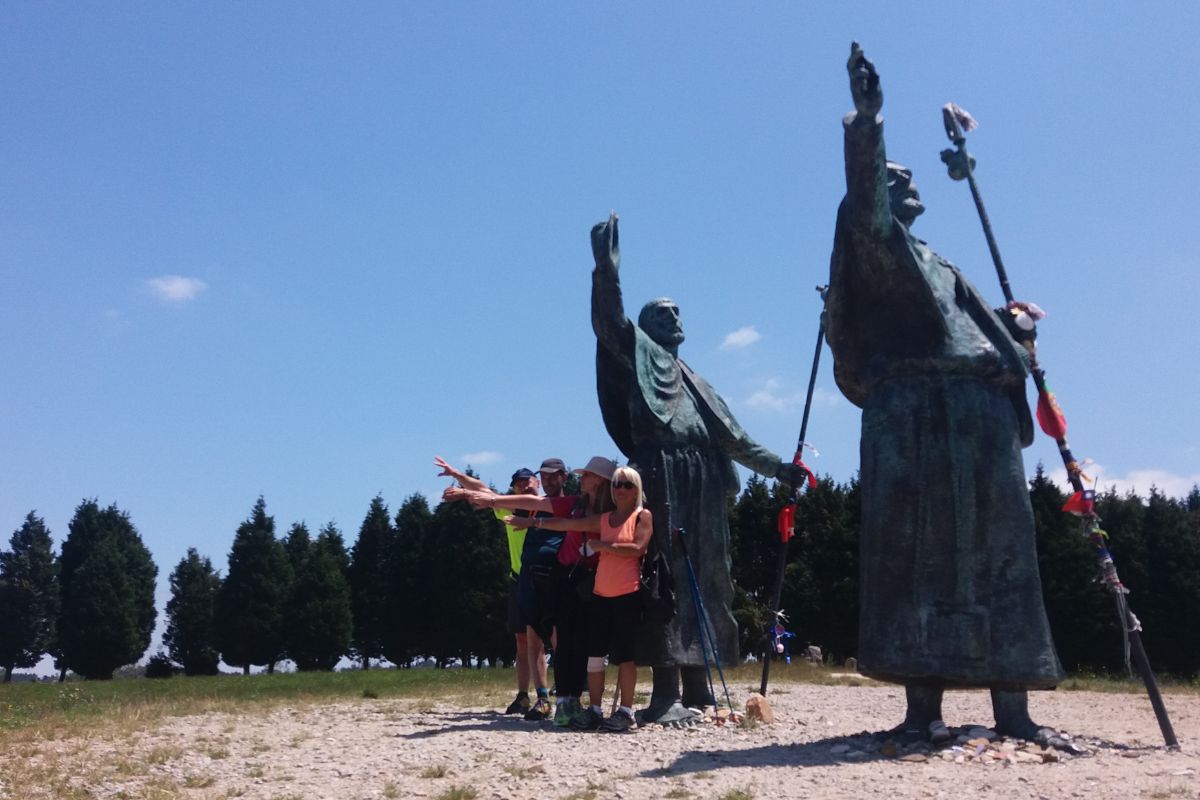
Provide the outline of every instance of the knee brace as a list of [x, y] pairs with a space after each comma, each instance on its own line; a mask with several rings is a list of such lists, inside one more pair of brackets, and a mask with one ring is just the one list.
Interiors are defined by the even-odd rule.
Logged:
[[587, 673], [603, 672], [605, 668], [604, 661], [605, 661], [604, 657], [597, 657], [593, 656], [588, 658], [586, 668]]

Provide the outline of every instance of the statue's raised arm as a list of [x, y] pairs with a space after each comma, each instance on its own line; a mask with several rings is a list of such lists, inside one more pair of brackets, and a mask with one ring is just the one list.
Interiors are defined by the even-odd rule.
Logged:
[[847, 188], [844, 209], [849, 224], [874, 236], [879, 236], [889, 230], [893, 224], [892, 210], [889, 198], [889, 174], [883, 138], [882, 121], [879, 115], [883, 102], [883, 95], [878, 74], [872, 62], [866, 58], [857, 42], [853, 42], [847, 68], [855, 111], [847, 114], [843, 121], [845, 129], [845, 161]]
[[595, 266], [593, 273], [592, 308], [592, 323], [599, 345], [622, 364], [632, 369], [634, 326], [625, 313], [619, 278], [620, 252], [617, 216], [614, 212], [606, 221], [595, 224], [591, 231], [591, 240]]

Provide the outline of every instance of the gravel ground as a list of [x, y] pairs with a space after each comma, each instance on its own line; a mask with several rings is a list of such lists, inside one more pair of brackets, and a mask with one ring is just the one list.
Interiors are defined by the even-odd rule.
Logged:
[[[1056, 757], [1024, 742], [974, 740], [936, 751], [880, 742], [865, 733], [889, 728], [903, 717], [903, 691], [899, 687], [790, 684], [771, 691], [776, 723], [738, 726], [710, 722], [692, 730], [669, 730], [654, 726], [626, 734], [581, 734], [501, 715], [496, 709], [470, 708], [435, 701], [369, 700], [247, 714], [177, 718], [118, 743], [94, 739], [59, 740], [44, 757], [64, 760], [76, 773], [75, 785], [99, 798], [148, 797], [156, 789], [191, 798], [540, 798], [665, 798], [866, 797], [885, 794], [889, 798], [1200, 798], [1200, 695], [1168, 695], [1167, 703], [1182, 749], [1166, 750], [1148, 701], [1143, 695], [1044, 691], [1031, 695], [1031, 713], [1037, 721], [1063, 729], [1088, 750], [1088, 755]], [[987, 692], [950, 692], [943, 709], [951, 727], [991, 722]], [[91, 779], [99, 766], [115, 762], [142, 764], [145, 769], [103, 770], [104, 780]]]

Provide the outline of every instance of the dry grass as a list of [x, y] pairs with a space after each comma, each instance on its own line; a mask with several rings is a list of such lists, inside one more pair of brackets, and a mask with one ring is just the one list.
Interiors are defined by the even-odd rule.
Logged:
[[[180, 799], [215, 787], [218, 782], [201, 767], [166, 778], [164, 769], [193, 753], [218, 762], [231, 757], [233, 718], [268, 713], [284, 705], [300, 714], [313, 706], [337, 701], [360, 704], [364, 718], [386, 717], [437, 704], [486, 709], [511, 696], [512, 670], [373, 670], [367, 673], [303, 674], [136, 680], [0, 685], [0, 750], [6, 761], [21, 763], [21, 770], [5, 770], [0, 781], [0, 796], [8, 800], [80, 800], [93, 796], [89, 788], [101, 779], [121, 784], [129, 797]], [[845, 675], [844, 670], [797, 664], [772, 666], [772, 691], [785, 693], [798, 684], [846, 685], [865, 680]], [[152, 740], [153, 732], [162, 722], [178, 715], [230, 715], [209, 730], [219, 731], [187, 746]], [[1144, 691], [1140, 681], [1089, 676], [1072, 676], [1061, 689], [1139, 694]], [[757, 692], [760, 665], [748, 664], [724, 670], [729, 685]], [[1168, 800], [1190, 796], [1186, 784], [1166, 784], [1144, 795]], [[1163, 680], [1165, 693], [1195, 694], [1200, 691], [1200, 682], [1182, 683]], [[451, 785], [438, 796], [446, 800], [470, 800], [470, 788]], [[541, 765], [510, 768], [515, 777], [543, 779]], [[238, 756], [261, 756], [273, 745], [259, 742], [238, 750]], [[446, 766], [426, 766], [421, 776], [432, 780], [451, 776]], [[313, 737], [307, 731], [273, 746], [299, 748]], [[600, 795], [599, 787], [590, 786], [571, 795], [576, 800], [589, 800]], [[700, 794], [711, 773], [698, 773], [689, 777]], [[205, 798], [237, 798], [239, 789], [226, 789], [223, 794], [202, 793]], [[695, 794], [677, 785], [668, 796], [681, 799]], [[485, 752], [472, 756], [478, 764], [492, 760], [493, 754]], [[650, 670], [642, 669], [639, 680], [649, 682]], [[263, 768], [252, 762], [246, 769], [261, 773]], [[371, 695], [393, 701], [379, 704]], [[536, 762], [534, 752], [523, 757]]]

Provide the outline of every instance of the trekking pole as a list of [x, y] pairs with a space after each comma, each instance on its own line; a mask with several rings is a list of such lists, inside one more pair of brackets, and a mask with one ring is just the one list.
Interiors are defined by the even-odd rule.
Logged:
[[[788, 552], [788, 543], [794, 534], [794, 514], [800, 487], [794, 487], [792, 500], [780, 512], [779, 525], [780, 541], [770, 609], [772, 613], [772, 624], [779, 622], [782, 611], [780, 604]], [[815, 477], [802, 462], [803, 449], [806, 444], [806, 437], [825, 331], [823, 314], [820, 319], [800, 431], [793, 463], [804, 468], [811, 488], [815, 485]], [[764, 640], [763, 665], [759, 694], [766, 695], [771, 661], [770, 635], [769, 630]], [[817, 286], [817, 290], [823, 303], [828, 292], [828, 286]]]
[[681, 528], [674, 530], [682, 552], [687, 570], [696, 613], [702, 653], [714, 705], [719, 705], [716, 696], [707, 654], [707, 647], [711, 647], [714, 663], [721, 681], [726, 701], [732, 715], [736, 713], [733, 706], [720, 662], [714, 630], [702, 600], [692, 561], [685, 542], [685, 531]]
[[984, 232], [1006, 302], [1006, 310], [1017, 321], [1007, 327], [1027, 350], [1030, 358], [1030, 369], [1038, 394], [1037, 417], [1041, 429], [1056, 441], [1067, 475], [1075, 494], [1062, 509], [1081, 516], [1083, 533], [1093, 546], [1103, 582], [1112, 594], [1127, 647], [1127, 664], [1130, 654], [1144, 683], [1163, 737], [1169, 748], [1179, 746], [1141, 638], [1141, 623], [1127, 604], [1128, 588], [1121, 583], [1111, 555], [1106, 546], [1107, 533], [1099, 528], [1100, 519], [1094, 512], [1094, 491], [1084, 489], [1081, 469], [1072, 453], [1066, 437], [1066, 421], [1054, 395], [1046, 383], [1045, 374], [1036, 357], [1035, 331], [1031, 320], [1020, 325], [1020, 315], [1025, 314], [1036, 320], [1041, 309], [1015, 301], [991, 226], [973, 173], [974, 163], [965, 146], [965, 134], [976, 127], [976, 121], [955, 103], [948, 103], [942, 110], [944, 129], [956, 149], [945, 149], [939, 154], [953, 180], [967, 180]]

